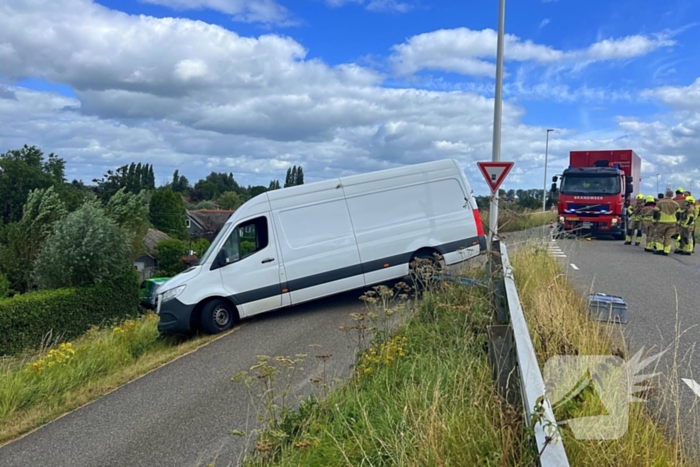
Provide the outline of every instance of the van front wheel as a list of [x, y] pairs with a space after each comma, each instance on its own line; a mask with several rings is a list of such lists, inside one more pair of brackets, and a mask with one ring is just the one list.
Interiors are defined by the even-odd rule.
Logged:
[[223, 300], [217, 299], [218, 300], [213, 300], [205, 304], [202, 309], [200, 321], [202, 329], [209, 334], [216, 334], [224, 331], [230, 329], [233, 325], [236, 318], [236, 314], [231, 305]]

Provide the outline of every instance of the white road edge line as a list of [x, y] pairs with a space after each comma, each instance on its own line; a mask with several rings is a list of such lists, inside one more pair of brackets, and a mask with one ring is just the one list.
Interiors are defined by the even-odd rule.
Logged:
[[696, 395], [700, 397], [700, 384], [699, 384], [695, 381], [691, 379], [681, 378], [683, 382], [685, 382]]
[[578, 268], [575, 264], [572, 263], [570, 264], [573, 269], [578, 270], [579, 270], [579, 266]]

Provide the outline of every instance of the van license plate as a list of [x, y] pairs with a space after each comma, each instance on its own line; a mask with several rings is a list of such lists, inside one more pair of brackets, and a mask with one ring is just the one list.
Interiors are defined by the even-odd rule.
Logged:
[[587, 228], [591, 228], [591, 223], [589, 222], [583, 222], [582, 224], [582, 228], [586, 229]]

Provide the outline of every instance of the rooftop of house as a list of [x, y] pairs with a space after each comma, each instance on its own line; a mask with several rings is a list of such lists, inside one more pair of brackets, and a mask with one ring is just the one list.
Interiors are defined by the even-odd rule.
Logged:
[[188, 210], [187, 213], [193, 220], [203, 228], [212, 230], [216, 230], [221, 228], [235, 211], [233, 210], [222, 210], [200, 209], [198, 210]]
[[146, 251], [150, 256], [155, 257], [157, 253], [155, 246], [160, 242], [172, 238], [163, 232], [152, 228], [149, 228], [144, 238], [144, 244]]

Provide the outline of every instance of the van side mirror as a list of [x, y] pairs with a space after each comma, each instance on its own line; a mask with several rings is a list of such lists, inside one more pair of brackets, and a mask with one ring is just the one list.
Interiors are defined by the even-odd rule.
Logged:
[[556, 183], [558, 181], [558, 177], [556, 175], [552, 177], [552, 182]]
[[556, 183], [552, 183], [550, 190], [553, 194], [557, 193], [558, 190], [557, 189]]
[[628, 195], [632, 193], [633, 189], [633, 185], [632, 183], [628, 183], [626, 187], [626, 194]]

